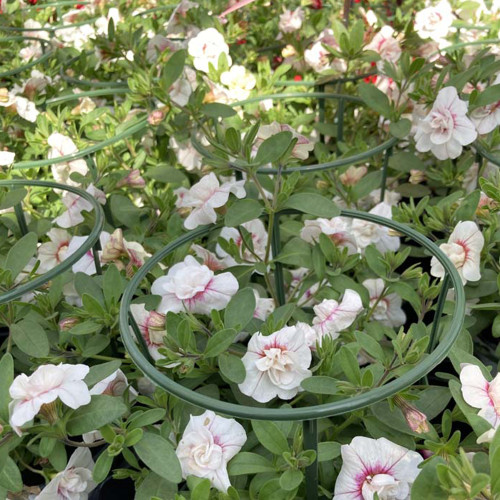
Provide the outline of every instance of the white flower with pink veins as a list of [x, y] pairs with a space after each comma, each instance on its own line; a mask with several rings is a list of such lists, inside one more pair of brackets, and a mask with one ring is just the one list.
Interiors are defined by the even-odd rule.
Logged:
[[12, 426], [17, 428], [33, 419], [38, 413], [43, 405], [50, 403], [59, 398], [63, 403], [73, 409], [89, 404], [91, 398], [88, 387], [83, 380], [89, 372], [89, 367], [82, 364], [75, 365], [65, 364], [54, 365], [49, 364], [39, 366], [34, 373], [29, 376], [21, 374], [15, 378], [9, 389], [9, 393], [12, 399], [9, 405], [10, 418], [9, 422]]
[[[357, 243], [359, 250], [363, 250], [372, 243], [381, 252], [394, 251], [398, 250], [400, 243], [399, 237], [392, 234], [389, 228], [384, 226], [359, 219], [354, 219], [352, 223], [352, 233]], [[385, 202], [381, 202], [368, 212], [388, 219], [392, 219], [392, 206]]]
[[451, 6], [448, 0], [441, 0], [438, 4], [428, 7], [417, 12], [415, 16], [415, 22], [414, 29], [421, 38], [425, 39], [429, 38], [437, 42], [441, 42], [443, 38], [447, 36], [454, 19]]
[[220, 77], [221, 83], [229, 89], [230, 99], [238, 101], [243, 100], [248, 98], [252, 89], [256, 86], [256, 80], [252, 73], [248, 71], [244, 66], [238, 65], [233, 65], [229, 70], [222, 73]]
[[331, 219], [320, 218], [313, 220], [306, 220], [300, 234], [302, 239], [309, 243], [314, 243], [319, 241], [320, 234], [324, 234], [330, 238], [334, 244], [342, 249], [347, 247], [349, 255], [357, 253], [357, 246], [356, 241], [351, 232], [351, 219], [344, 217], [335, 217]]
[[244, 186], [245, 180], [227, 182], [221, 185], [215, 174], [211, 172], [190, 188], [187, 192], [183, 192], [182, 198], [177, 205], [180, 208], [192, 208], [192, 210], [184, 222], [185, 229], [194, 229], [200, 225], [202, 225], [216, 222], [217, 216], [215, 209], [224, 206], [227, 202], [231, 192], [238, 198], [243, 198], [246, 194]]
[[314, 149], [314, 143], [299, 133], [287, 124], [281, 124], [275, 121], [270, 124], [261, 126], [258, 131], [254, 145], [257, 149], [264, 141], [272, 136], [284, 131], [288, 131], [291, 132], [293, 137], [297, 138], [297, 142], [293, 148], [291, 156], [301, 160], [305, 160], [309, 157], [309, 153]]
[[[68, 209], [60, 216], [54, 220], [60, 227], [65, 228], [73, 227], [84, 221], [83, 211], [89, 212], [93, 210], [92, 204], [77, 194], [67, 191], [63, 193], [62, 202], [66, 207]], [[106, 203], [106, 194], [91, 184], [86, 190], [90, 194], [100, 203], [104, 206]]]
[[55, 228], [53, 228], [46, 233], [50, 240], [49, 242], [43, 243], [38, 247], [38, 260], [40, 261], [39, 272], [43, 273], [48, 271], [63, 261], [67, 256], [67, 252], [71, 239], [70, 235], [66, 230]]
[[214, 28], [208, 28], [198, 33], [195, 37], [190, 39], [188, 43], [188, 52], [193, 58], [194, 67], [198, 70], [208, 73], [210, 63], [217, 69], [220, 55], [224, 53], [226, 56], [229, 66], [231, 65], [232, 61], [229, 55], [229, 48], [224, 39], [223, 35]]
[[350, 289], [346, 289], [341, 302], [331, 299], [325, 299], [313, 308], [315, 315], [313, 322], [313, 327], [316, 332], [317, 340], [321, 345], [321, 340], [323, 336], [327, 335], [334, 339], [339, 337], [340, 332], [352, 325], [363, 308], [361, 297], [356, 291]]
[[477, 133], [474, 125], [466, 115], [468, 108], [468, 103], [459, 98], [455, 87], [445, 87], [439, 91], [438, 95], [429, 114], [417, 124], [417, 130], [415, 136], [417, 150], [421, 152], [431, 151], [439, 160], [452, 159], [459, 157], [462, 152], [463, 146], [470, 144], [477, 138]]
[[279, 16], [279, 21], [278, 26], [279, 30], [283, 33], [291, 33], [300, 29], [304, 20], [305, 16], [304, 10], [300, 7], [292, 11], [287, 10]]
[[161, 313], [187, 311], [200, 314], [210, 314], [211, 310], [221, 310], [225, 308], [239, 287], [238, 282], [234, 276], [228, 272], [215, 275], [207, 266], [200, 264], [194, 257], [187, 255], [183, 262], [178, 263], [170, 268], [167, 275], [156, 279], [153, 283], [151, 290], [152, 294], [161, 296], [162, 300], [157, 309]]
[[461, 365], [460, 378], [462, 395], [467, 404], [475, 408], [480, 409], [478, 415], [488, 421], [494, 429], [500, 427], [500, 375], [498, 374], [491, 382], [487, 381], [478, 366], [466, 363]]
[[208, 410], [201, 415], [197, 416], [190, 415], [190, 420], [176, 449], [176, 453], [181, 465], [183, 477], [186, 478], [190, 475], [209, 480], [212, 486], [224, 492], [231, 486], [227, 470], [227, 464], [241, 449], [247, 438], [245, 430], [236, 420], [221, 417]]
[[[470, 117], [476, 128], [478, 134], [486, 134], [497, 128], [500, 124], [500, 101], [498, 101], [487, 105], [476, 108], [470, 113]], [[497, 85], [500, 84], [500, 74], [494, 79], [493, 85]]]
[[[249, 232], [252, 240], [253, 248], [253, 254], [247, 247], [243, 245], [243, 241], [239, 231], [235, 228], [225, 227], [221, 230], [220, 237], [228, 241], [234, 241], [240, 250], [240, 257], [247, 262], [256, 262], [258, 257], [264, 260], [268, 239], [268, 235], [265, 227], [263, 223], [260, 219], [255, 219], [244, 223], [240, 225]], [[218, 243], [216, 247], [216, 252], [218, 256], [224, 258], [224, 262], [229, 266], [237, 265], [237, 262], [223, 250]]]
[[92, 475], [95, 464], [92, 458], [92, 454], [88, 448], [77, 448], [71, 456], [65, 469], [54, 477], [47, 486], [44, 487], [41, 493], [34, 498], [34, 500], [87, 500], [90, 492], [97, 486], [93, 480]]
[[383, 71], [385, 61], [392, 63], [396, 63], [400, 58], [402, 51], [399, 42], [394, 36], [394, 30], [391, 26], [386, 25], [374, 36], [372, 40], [365, 48], [365, 50], [370, 50], [380, 54], [381, 60], [377, 62], [377, 67], [379, 71]]
[[333, 500], [373, 500], [376, 494], [380, 500], [409, 500], [411, 487], [420, 472], [419, 465], [423, 460], [422, 456], [418, 453], [407, 449], [384, 438], [375, 439], [358, 436], [353, 439], [349, 445], [342, 445], [341, 450], [343, 464], [336, 482]]
[[242, 360], [246, 370], [245, 380], [238, 387], [242, 393], [262, 403], [268, 402], [275, 397], [286, 400], [293, 398], [301, 389], [300, 385], [303, 380], [312, 375], [309, 369], [312, 359], [311, 351], [307, 342], [308, 331], [301, 322], [296, 325], [283, 328], [269, 335], [265, 336], [258, 332], [253, 334], [248, 344], [247, 351]]
[[[440, 249], [448, 256], [457, 270], [461, 278], [464, 285], [469, 281], [477, 281], [481, 279], [480, 268], [480, 255], [484, 245], [484, 237], [476, 223], [468, 221], [458, 223], [449, 238], [448, 242], [440, 245]], [[435, 277], [443, 278], [445, 273], [444, 267], [434, 256], [431, 261], [431, 275]]]
[[131, 312], [144, 339], [151, 357], [155, 360], [161, 359], [162, 355], [159, 353], [159, 349], [164, 346], [164, 338], [167, 334], [165, 327], [165, 315], [154, 311], [147, 311], [144, 304], [131, 304], [130, 308]]
[[385, 287], [383, 279], [378, 278], [376, 279], [366, 279], [362, 284], [369, 291], [370, 301], [370, 308], [374, 308], [372, 318], [389, 327], [399, 327], [406, 323], [406, 315], [402, 308], [402, 298], [395, 293], [391, 293], [382, 295]]
[[[79, 186], [80, 184], [70, 179], [70, 175], [75, 172], [85, 176], [88, 172], [88, 167], [84, 159], [77, 159], [76, 160], [54, 163], [51, 168], [55, 180], [60, 183], [72, 186]], [[54, 133], [49, 136], [47, 141], [49, 146], [51, 147], [48, 154], [48, 159], [54, 159], [73, 154], [78, 152], [78, 149], [71, 138], [59, 133]]]

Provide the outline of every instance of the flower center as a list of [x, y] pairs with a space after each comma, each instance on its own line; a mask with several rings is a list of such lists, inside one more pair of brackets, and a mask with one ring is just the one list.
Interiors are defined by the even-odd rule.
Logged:
[[199, 293], [204, 292], [212, 279], [214, 274], [208, 267], [204, 266], [188, 266], [178, 272], [172, 281], [172, 290], [179, 299], [184, 300], [190, 299]]
[[223, 465], [223, 459], [222, 448], [218, 445], [214, 443], [203, 443], [193, 448], [193, 459], [196, 465], [197, 466], [202, 469], [207, 469], [216, 470]]
[[455, 242], [451, 243], [447, 243], [442, 245], [442, 249], [447, 255], [450, 259], [456, 268], [459, 269], [465, 264], [467, 256], [467, 250], [464, 244], [460, 244], [459, 242]]
[[431, 126], [434, 130], [434, 133], [437, 133], [441, 135], [451, 135], [454, 127], [454, 119], [452, 113], [447, 109], [443, 109], [433, 113], [431, 122]]
[[377, 493], [379, 500], [397, 500], [406, 498], [405, 492], [408, 488], [407, 483], [402, 483], [390, 475], [381, 473], [382, 474], [368, 475], [365, 480], [362, 487], [362, 494], [363, 500], [372, 500]]

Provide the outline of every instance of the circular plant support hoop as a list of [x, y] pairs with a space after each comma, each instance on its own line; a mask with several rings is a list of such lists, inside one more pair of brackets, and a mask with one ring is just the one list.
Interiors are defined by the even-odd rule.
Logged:
[[84, 97], [97, 97], [112, 96], [122, 94], [126, 94], [130, 91], [128, 88], [120, 87], [114, 88], [105, 88], [77, 93], [70, 94], [64, 95], [47, 100], [45, 104], [48, 108], [49, 107], [55, 106], [63, 103], [72, 101], [77, 100]]
[[[484, 159], [493, 164], [499, 167], [500, 167], [500, 157], [496, 156], [490, 151], [489, 151], [483, 146], [478, 142], [477, 142], [473, 144], [473, 148], [474, 148], [478, 157], [478, 159]], [[500, 150], [496, 152], [500, 153]]]
[[[40, 276], [26, 283], [24, 283], [12, 289], [0, 294], [0, 305], [16, 299], [23, 295], [36, 289], [48, 282], [72, 267], [77, 262], [90, 250], [98, 243], [99, 237], [104, 225], [104, 214], [101, 205], [92, 195], [81, 189], [75, 187], [47, 181], [17, 179], [15, 180], [4, 180], [0, 181], [0, 187], [23, 187], [27, 186], [42, 187], [52, 189], [58, 189], [76, 194], [80, 196], [91, 204], [95, 215], [95, 222], [91, 232], [84, 243], [78, 249], [78, 250], [52, 269]], [[21, 203], [14, 207], [22, 233], [26, 231], [26, 224], [24, 220]]]
[[[388, 163], [394, 147], [398, 142], [397, 137], [392, 137], [381, 144], [364, 152], [327, 162], [315, 164], [292, 167], [281, 170], [281, 175], [287, 175], [295, 172], [306, 173], [321, 171], [325, 171], [355, 164], [367, 160], [380, 153], [384, 153], [382, 170], [381, 191], [381, 200], [384, 199], [386, 186]], [[325, 104], [325, 100], [331, 99], [340, 101], [337, 111], [337, 141], [343, 141], [344, 117], [345, 102], [351, 102], [360, 104], [364, 104], [361, 98], [354, 96], [340, 94], [320, 92], [299, 92], [297, 93], [282, 93], [259, 96], [236, 102], [231, 104], [231, 107], [239, 107], [248, 104], [260, 102], [267, 99], [276, 100], [282, 100], [300, 98], [317, 98], [319, 101], [319, 109], [318, 111], [320, 123], [324, 120]], [[194, 148], [203, 156], [214, 159], [221, 159], [212, 155], [212, 152], [205, 148], [197, 138], [194, 132], [190, 137]], [[271, 174], [275, 175], [279, 173], [277, 168], [259, 167], [257, 172], [261, 174]], [[239, 170], [237, 166], [231, 162], [228, 162], [228, 167]]]
[[34, 28], [14, 27], [4, 25], [0, 25], [0, 30], [11, 32], [28, 32], [43, 31], [53, 33], [60, 30], [73, 28], [90, 24], [94, 23], [99, 17], [95, 17], [93, 18], [81, 21], [75, 23], [61, 24], [53, 26], [47, 26], [38, 28]]
[[[46, 51], [46, 46], [51, 43], [47, 40], [29, 36], [11, 36], [0, 39], [1, 42], [8, 42], [21, 41], [32, 40], [41, 43], [42, 47], [43, 54], [38, 58], [16, 68], [2, 72], [0, 72], [0, 78], [3, 78], [11, 76], [16, 75], [37, 65], [43, 63], [52, 55], [53, 51], [51, 50]], [[24, 31], [36, 31], [27, 29]], [[0, 30], [5, 28], [0, 26]]]
[[[196, 406], [235, 417], [246, 419], [288, 421], [308, 420], [334, 416], [360, 409], [378, 402], [404, 390], [425, 376], [445, 358], [460, 333], [463, 324], [465, 311], [465, 293], [459, 274], [447, 256], [430, 240], [416, 231], [400, 223], [371, 214], [352, 210], [341, 210], [341, 216], [363, 220], [382, 225], [403, 234], [422, 246], [443, 265], [446, 272], [438, 302], [430, 344], [433, 351], [416, 366], [396, 379], [371, 391], [330, 403], [301, 408], [259, 408], [220, 401], [205, 395], [192, 391], [173, 380], [154, 366], [138, 345], [130, 328], [131, 321], [130, 305], [137, 289], [147, 274], [153, 267], [178, 248], [198, 238], [206, 236], [221, 225], [204, 226], [191, 231], [168, 245], [158, 252], [141, 267], [131, 280], [124, 293], [120, 309], [120, 331], [125, 346], [132, 359], [148, 378], [171, 394]], [[439, 344], [435, 346], [438, 325], [450, 281], [455, 291], [454, 309], [450, 324]], [[294, 210], [288, 210], [280, 214], [301, 214]], [[142, 335], [138, 335], [138, 340], [142, 339]]]
[[38, 168], [64, 162], [68, 162], [85, 157], [132, 135], [135, 133], [146, 129], [148, 125], [146, 117], [145, 118], [132, 125], [119, 134], [106, 140], [94, 145], [71, 154], [51, 159], [15, 162], [11, 167], [15, 169], [21, 169]]

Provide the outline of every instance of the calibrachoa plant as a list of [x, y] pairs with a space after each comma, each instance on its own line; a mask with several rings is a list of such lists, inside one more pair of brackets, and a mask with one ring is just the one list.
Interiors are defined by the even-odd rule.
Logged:
[[[0, 69], [0, 182], [0, 201], [0, 499], [71, 500], [127, 498], [139, 500], [248, 500], [329, 498], [335, 500], [500, 499], [500, 348], [500, 224], [500, 70], [498, 44], [499, 2], [296, 0], [290, 2], [186, 0], [168, 5], [154, 0], [104, 3], [96, 1], [1, 0], [2, 65]], [[184, 387], [211, 399], [259, 409], [301, 409], [356, 398], [395, 381], [425, 361], [449, 332], [457, 296], [439, 259], [394, 229], [342, 213], [341, 209], [361, 211], [403, 224], [432, 240], [454, 266], [466, 291], [465, 321], [446, 360], [415, 384], [370, 406], [318, 420], [318, 448], [311, 447], [301, 422], [244, 420], [193, 406], [150, 382], [124, 347], [119, 328], [128, 330], [155, 370]], [[141, 267], [145, 272], [130, 303], [130, 325], [119, 321], [123, 292]], [[150, 268], [143, 268], [156, 252], [175, 241], [175, 248]], [[443, 305], [439, 329], [433, 328]], [[311, 486], [311, 469], [319, 471]]]

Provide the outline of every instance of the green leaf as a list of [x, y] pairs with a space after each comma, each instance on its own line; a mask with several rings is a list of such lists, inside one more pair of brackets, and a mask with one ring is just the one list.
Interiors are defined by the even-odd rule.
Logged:
[[460, 207], [456, 210], [455, 215], [455, 219], [458, 221], [465, 221], [473, 219], [480, 200], [480, 190], [475, 190], [466, 196], [461, 203]]
[[257, 474], [267, 472], [273, 472], [275, 469], [271, 461], [260, 455], [248, 452], [239, 452], [229, 463], [228, 471], [230, 476], [234, 476], [252, 474]]
[[186, 54], [185, 50], [178, 50], [171, 55], [162, 70], [161, 83], [163, 90], [168, 93], [171, 86], [181, 75], [184, 69]]
[[177, 492], [177, 485], [167, 480], [153, 472], [149, 472], [139, 487], [136, 491], [134, 500], [150, 500], [153, 498], [157, 498], [163, 500], [172, 500]]
[[103, 426], [112, 422], [121, 417], [127, 412], [128, 408], [121, 398], [105, 395], [93, 395], [90, 403], [75, 410], [69, 419], [67, 425], [67, 431], [69, 435], [80, 435], [98, 429]]
[[189, 179], [187, 177], [180, 169], [171, 166], [165, 165], [159, 165], [155, 167], [150, 169], [144, 174], [147, 177], [159, 182], [166, 183], [174, 185], [180, 185]]
[[284, 131], [276, 134], [263, 141], [258, 150], [255, 158], [254, 163], [258, 165], [265, 165], [277, 161], [287, 150], [293, 138], [292, 133], [288, 131]]
[[130, 430], [151, 425], [157, 422], [165, 417], [166, 410], [162, 408], [152, 408], [141, 413], [136, 417], [134, 414], [134, 418], [130, 422], [128, 426], [128, 430]]
[[397, 138], [402, 139], [408, 136], [411, 130], [411, 121], [408, 119], [402, 119], [397, 122], [392, 122], [389, 126], [389, 130], [392, 135]]
[[263, 206], [257, 200], [251, 199], [242, 199], [234, 202], [227, 210], [225, 217], [225, 225], [231, 227], [236, 227], [248, 221], [259, 218], [263, 210]]
[[284, 434], [276, 424], [270, 421], [252, 421], [252, 427], [260, 443], [269, 451], [274, 454], [280, 455], [284, 452], [289, 451], [289, 447], [288, 442]]
[[123, 279], [120, 272], [115, 264], [110, 264], [107, 269], [103, 276], [103, 291], [105, 300], [108, 305], [110, 305], [114, 303], [118, 303], [124, 288], [125, 281]]
[[494, 496], [500, 493], [500, 474], [498, 474], [500, 466], [500, 430], [497, 429], [495, 433], [494, 437], [491, 443], [489, 452], [490, 458], [490, 468], [493, 473], [491, 476], [491, 491]]
[[235, 115], [236, 111], [231, 107], [227, 105], [220, 103], [206, 103], [201, 108], [201, 113], [209, 117], [216, 118], [220, 117], [223, 118], [227, 118]]
[[252, 320], [256, 306], [255, 295], [252, 288], [245, 288], [238, 291], [231, 299], [226, 308], [224, 315], [224, 323], [226, 328], [235, 328], [239, 325], [241, 330], [245, 328], [250, 321]]
[[37, 234], [30, 232], [17, 241], [12, 248], [8, 252], [4, 268], [11, 271], [11, 279], [14, 280], [26, 266], [35, 254], [37, 249], [38, 239]]
[[211, 487], [211, 482], [207, 479], [203, 479], [192, 489], [191, 500], [209, 500]]
[[342, 370], [350, 382], [356, 385], [361, 385], [361, 374], [358, 361], [352, 351], [345, 346], [341, 347], [341, 348], [336, 356], [341, 366]]
[[122, 195], [112, 195], [110, 198], [110, 206], [113, 217], [126, 227], [132, 227], [140, 223], [140, 209], [134, 205], [134, 203], [128, 198]]
[[57, 440], [56, 438], [52, 437], [43, 436], [40, 440], [39, 445], [39, 455], [45, 458], [49, 457], [53, 451], [55, 446], [56, 446]]
[[305, 390], [316, 394], [320, 394], [333, 395], [338, 393], [338, 380], [331, 377], [325, 376], [313, 376], [307, 378], [302, 381], [301, 385]]
[[389, 100], [386, 94], [381, 91], [376, 87], [372, 84], [362, 83], [359, 86], [359, 92], [360, 96], [365, 103], [372, 109], [381, 115], [389, 118], [391, 114], [391, 108]]
[[233, 343], [236, 336], [238, 332], [232, 328], [228, 328], [218, 332], [214, 335], [208, 340], [206, 348], [203, 354], [205, 358], [215, 357], [225, 351]]
[[322, 442], [318, 444], [318, 462], [320, 462], [332, 460], [340, 456], [341, 452], [341, 444], [337, 442]]
[[340, 210], [334, 202], [325, 197], [315, 193], [296, 193], [289, 198], [283, 206], [287, 208], [292, 208], [301, 211], [301, 212], [319, 217], [331, 218], [340, 215]]
[[134, 446], [135, 451], [144, 464], [161, 477], [176, 484], [182, 481], [182, 476], [181, 467], [172, 445], [164, 438], [161, 435], [150, 432], [145, 432], [142, 440]]
[[226, 378], [232, 382], [239, 384], [245, 380], [246, 375], [246, 371], [243, 363], [239, 357], [232, 354], [226, 352], [219, 355], [218, 358], [218, 364], [222, 375]]
[[9, 420], [9, 411], [8, 406], [11, 399], [9, 392], [10, 385], [12, 384], [14, 376], [14, 366], [13, 359], [10, 353], [7, 353], [2, 356], [0, 363], [0, 418], [6, 422]]
[[85, 293], [82, 297], [83, 306], [88, 313], [94, 318], [105, 318], [106, 312], [101, 303], [92, 296]]
[[50, 347], [47, 335], [44, 329], [37, 323], [31, 320], [23, 320], [20, 322], [10, 326], [10, 332], [13, 340], [19, 349], [30, 356], [37, 357], [39, 358], [48, 356], [50, 349]]
[[10, 208], [23, 201], [27, 193], [26, 189], [23, 188], [13, 189], [6, 192], [0, 192], [0, 210], [4, 210]]
[[379, 342], [371, 337], [367, 334], [363, 332], [357, 331], [355, 334], [356, 339], [361, 348], [367, 353], [374, 358], [379, 361], [384, 361], [385, 357], [384, 352]]
[[287, 469], [281, 476], [279, 480], [281, 488], [286, 491], [290, 491], [294, 490], [299, 487], [302, 482], [304, 478], [303, 474], [300, 470], [294, 469]]
[[23, 487], [23, 483], [20, 471], [18, 467], [12, 458], [7, 457], [6, 461], [3, 467], [0, 471], [0, 486], [13, 493], [20, 491]]
[[95, 463], [92, 476], [94, 481], [98, 483], [102, 482], [108, 476], [110, 471], [113, 464], [114, 457], [109, 454], [106, 447], [100, 454], [98, 458]]
[[408, 152], [399, 152], [390, 157], [389, 162], [389, 166], [393, 169], [399, 171], [408, 173], [412, 170], [418, 170], [422, 171], [426, 169], [425, 165], [414, 153]]
[[488, 87], [480, 93], [475, 102], [474, 101], [474, 106], [477, 107], [484, 106], [496, 102], [500, 101], [500, 84], [496, 84]]
[[91, 366], [89, 372], [84, 380], [88, 387], [92, 387], [98, 382], [99, 382], [115, 372], [120, 368], [121, 364], [121, 360], [115, 360]]
[[310, 245], [300, 238], [296, 237], [291, 239], [283, 248], [275, 260], [283, 263], [300, 267], [306, 267], [310, 269], [312, 266], [312, 258]]
[[446, 462], [441, 457], [435, 457], [425, 464], [413, 484], [411, 491], [411, 500], [420, 500], [424, 499], [441, 500], [448, 500], [449, 497], [447, 492], [441, 487], [441, 484], [437, 475], [436, 468], [439, 464], [445, 464]]

